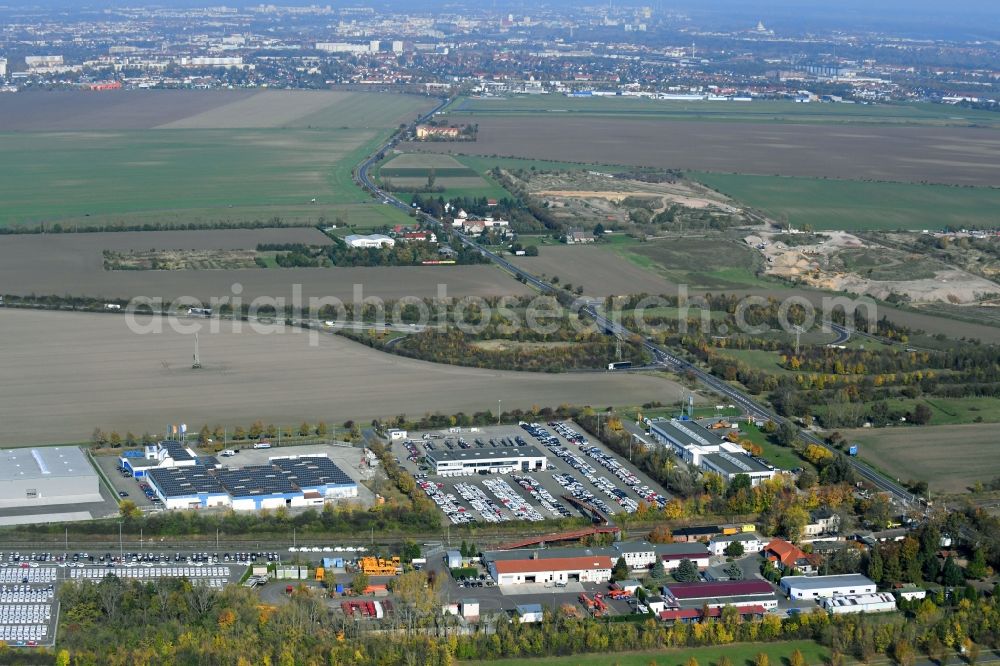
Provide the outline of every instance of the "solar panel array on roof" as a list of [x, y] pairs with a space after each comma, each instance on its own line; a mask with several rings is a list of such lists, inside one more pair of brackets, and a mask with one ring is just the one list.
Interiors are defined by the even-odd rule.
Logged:
[[215, 473], [219, 481], [233, 497], [294, 493], [299, 490], [283, 472], [270, 465], [262, 465], [260, 466], [252, 466], [234, 470], [220, 470]]
[[313, 487], [331, 484], [353, 484], [352, 479], [340, 468], [324, 455], [315, 457], [304, 457], [296, 459], [284, 458], [271, 459], [271, 464], [281, 470], [291, 482], [300, 487]]
[[161, 442], [161, 445], [167, 452], [174, 461], [189, 461], [194, 459], [188, 452], [185, 447], [181, 442], [168, 440]]
[[165, 497], [183, 497], [200, 493], [219, 494], [225, 493], [225, 489], [213, 475], [209, 474], [204, 467], [179, 467], [153, 469], [148, 472], [149, 477]]

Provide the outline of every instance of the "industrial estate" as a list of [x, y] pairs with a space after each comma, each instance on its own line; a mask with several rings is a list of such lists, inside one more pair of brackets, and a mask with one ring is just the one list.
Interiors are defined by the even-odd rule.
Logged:
[[1000, 230], [999, 13], [972, 0], [949, 6], [778, 7], [774, 2], [568, 4], [560, 0], [532, 6], [509, 2], [366, 6], [0, 6], [0, 664], [410, 665], [496, 664], [763, 666], [989, 664], [1000, 660]]

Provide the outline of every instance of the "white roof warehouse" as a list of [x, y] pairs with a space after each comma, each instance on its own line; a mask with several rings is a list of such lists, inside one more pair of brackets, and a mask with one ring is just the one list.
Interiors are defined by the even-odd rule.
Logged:
[[778, 470], [759, 459], [751, 456], [739, 445], [724, 439], [714, 432], [694, 422], [672, 419], [648, 421], [651, 435], [660, 443], [670, 447], [679, 458], [704, 470], [720, 474], [726, 481], [730, 481], [738, 475], [744, 474], [750, 478], [753, 485], [757, 485], [760, 481], [773, 478]]
[[469, 475], [481, 472], [488, 473], [499, 473], [509, 471], [534, 472], [547, 470], [547, 458], [533, 445], [513, 448], [448, 450], [430, 450], [426, 455], [427, 460], [434, 466], [435, 474], [447, 476]]

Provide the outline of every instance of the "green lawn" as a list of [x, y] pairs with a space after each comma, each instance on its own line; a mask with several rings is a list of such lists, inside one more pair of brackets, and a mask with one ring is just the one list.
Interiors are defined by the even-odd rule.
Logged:
[[612, 654], [577, 655], [564, 657], [533, 657], [529, 659], [505, 659], [493, 661], [469, 662], [485, 666], [521, 666], [526, 663], [554, 666], [650, 666], [654, 663], [658, 666], [684, 666], [693, 657], [700, 666], [715, 666], [723, 655], [728, 657], [735, 666], [752, 666], [758, 653], [768, 654], [771, 666], [787, 666], [793, 652], [798, 649], [810, 666], [819, 666], [828, 660], [830, 654], [827, 649], [812, 641], [788, 641], [771, 643], [741, 644], [713, 647], [627, 652], [619, 652]]
[[699, 238], [680, 238], [643, 243], [612, 242], [612, 249], [621, 256], [641, 268], [655, 272], [669, 281], [687, 285], [693, 289], [733, 289], [758, 286], [774, 286], [770, 281], [757, 277], [756, 271], [760, 266], [760, 257], [743, 243], [734, 243], [720, 238], [709, 241]]
[[243, 129], [239, 130], [161, 130], [108, 132], [0, 133], [0, 198], [3, 202], [0, 225], [68, 219], [106, 224], [108, 216], [136, 215], [154, 217], [180, 211], [217, 217], [282, 216], [285, 208], [317, 208], [365, 202], [369, 199], [352, 181], [351, 170], [387, 133], [368, 130]]
[[573, 98], [552, 94], [482, 99], [464, 99], [449, 107], [449, 113], [456, 115], [481, 116], [533, 115], [541, 113], [555, 113], [571, 115], [619, 115], [676, 119], [760, 122], [793, 122], [797, 123], [925, 125], [930, 126], [1000, 126], [1000, 119], [993, 112], [970, 110], [935, 104], [864, 105], [811, 103], [801, 104], [788, 101], [756, 100], [750, 103], [661, 100], [620, 97]]
[[690, 177], [745, 204], [764, 211], [773, 216], [785, 218], [792, 226], [800, 228], [808, 225], [817, 230], [908, 229], [915, 230], [940, 229], [949, 224], [959, 227], [996, 224], [995, 212], [1000, 205], [1000, 188], [968, 187], [921, 184], [869, 182], [771, 176], [703, 173], [690, 173]]
[[741, 436], [761, 446], [762, 450], [762, 457], [776, 467], [787, 470], [799, 467], [808, 468], [813, 468], [812, 464], [800, 458], [791, 448], [785, 447], [772, 443], [766, 434], [760, 431], [755, 425], [741, 422], [740, 427]]
[[930, 396], [913, 399], [898, 399], [889, 401], [890, 409], [911, 411], [919, 403], [927, 404], [932, 410], [932, 417], [929, 425], [945, 425], [973, 423], [978, 419], [982, 422], [993, 423], [1000, 422], [1000, 398], [982, 397], [952, 398], [943, 398]]

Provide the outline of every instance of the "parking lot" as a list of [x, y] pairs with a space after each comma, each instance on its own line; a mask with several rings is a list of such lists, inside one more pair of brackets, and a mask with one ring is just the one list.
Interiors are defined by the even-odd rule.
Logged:
[[[593, 507], [608, 516], [622, 512], [633, 513], [643, 500], [662, 507], [669, 499], [669, 495], [631, 464], [612, 453], [601, 443], [586, 436], [581, 428], [572, 422], [551, 422], [547, 424], [523, 423], [517, 426], [499, 426], [410, 433], [406, 441], [394, 444], [394, 453], [406, 470], [414, 475], [424, 492], [438, 505], [453, 524], [459, 524], [521, 520], [536, 522], [545, 519], [585, 515], [582, 509], [568, 498]], [[520, 448], [533, 446], [545, 455], [547, 470], [527, 472], [512, 470], [489, 474], [475, 473], [436, 475], [430, 466], [422, 463], [425, 455], [432, 451], [495, 450]]]

